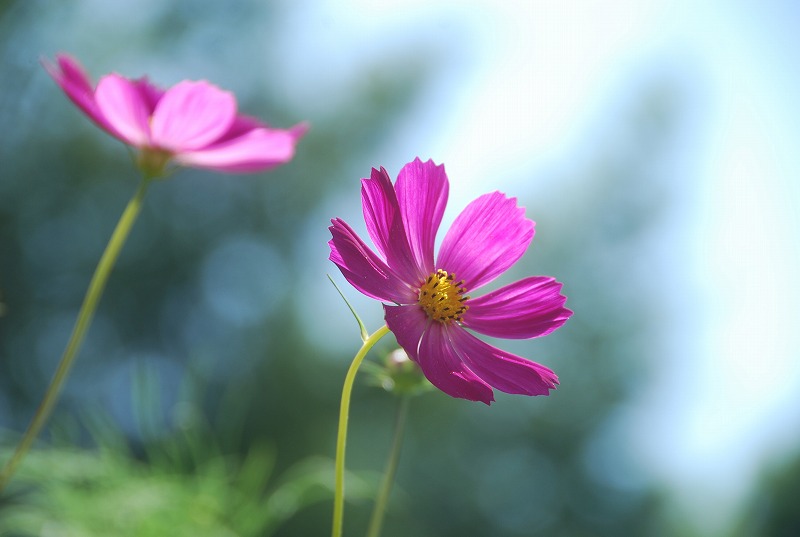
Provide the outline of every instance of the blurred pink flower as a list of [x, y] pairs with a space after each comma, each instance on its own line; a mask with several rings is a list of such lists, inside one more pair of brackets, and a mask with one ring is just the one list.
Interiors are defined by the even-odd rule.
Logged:
[[529, 277], [475, 298], [467, 296], [509, 269], [526, 251], [534, 236], [534, 222], [526, 218], [514, 199], [497, 192], [483, 195], [468, 205], [456, 219], [444, 238], [438, 256], [434, 263], [434, 241], [447, 201], [449, 185], [443, 165], [437, 166], [430, 160], [424, 163], [417, 159], [402, 168], [394, 186], [385, 170], [372, 170], [371, 179], [362, 179], [362, 204], [367, 229], [378, 253], [373, 252], [343, 220], [333, 218], [330, 260], [337, 265], [348, 282], [365, 295], [383, 301], [387, 326], [410, 357], [417, 362], [431, 383], [451, 396], [490, 404], [494, 400], [493, 387], [507, 393], [546, 396], [558, 383], [557, 376], [548, 368], [492, 346], [475, 337], [467, 329], [497, 338], [533, 338], [548, 334], [564, 324], [573, 312], [564, 307], [566, 297], [560, 294], [562, 284], [550, 277]]
[[148, 173], [159, 176], [168, 163], [232, 173], [258, 172], [289, 162], [294, 155], [295, 146], [308, 127], [302, 123], [287, 130], [274, 129], [254, 118], [238, 114], [235, 96], [205, 81], [182, 81], [165, 91], [151, 84], [146, 77], [132, 80], [113, 73], [102, 77], [95, 88], [79, 63], [68, 55], [58, 54], [55, 64], [43, 59], [43, 66], [71, 100], [92, 120], [111, 135], [140, 150], [139, 165]]

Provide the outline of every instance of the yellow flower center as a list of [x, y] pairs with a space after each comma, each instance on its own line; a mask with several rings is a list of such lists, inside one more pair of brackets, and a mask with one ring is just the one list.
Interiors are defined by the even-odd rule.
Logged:
[[455, 282], [455, 275], [439, 269], [428, 277], [426, 281], [421, 285], [418, 297], [418, 303], [425, 311], [430, 318], [440, 322], [459, 321], [468, 308], [464, 303], [469, 297], [463, 295], [466, 291], [463, 280]]

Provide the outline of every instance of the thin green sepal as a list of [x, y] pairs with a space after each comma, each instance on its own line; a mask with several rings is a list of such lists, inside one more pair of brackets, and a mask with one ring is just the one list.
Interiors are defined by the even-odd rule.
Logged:
[[363, 343], [368, 339], [369, 335], [364, 324], [358, 315], [353, 307], [349, 302], [341, 290], [329, 274], [327, 276], [330, 281], [336, 289], [339, 294], [346, 304], [355, 318], [359, 326], [360, 332], [360, 336]]

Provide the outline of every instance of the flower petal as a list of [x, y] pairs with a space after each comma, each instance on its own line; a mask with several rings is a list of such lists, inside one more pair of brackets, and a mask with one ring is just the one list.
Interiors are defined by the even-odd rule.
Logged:
[[166, 92], [159, 87], [151, 83], [146, 76], [138, 79], [132, 80], [132, 82], [138, 89], [147, 107], [149, 117], [153, 115], [157, 104]]
[[223, 172], [236, 173], [247, 173], [267, 170], [290, 161], [294, 156], [296, 144], [302, 134], [298, 135], [299, 131], [256, 128], [245, 132], [241, 135], [196, 151], [186, 151], [179, 153], [175, 156], [175, 161], [182, 165], [210, 169]]
[[166, 91], [156, 106], [152, 119], [152, 142], [157, 146], [177, 153], [201, 149], [216, 141], [228, 131], [236, 118], [236, 100], [233, 94], [204, 81], [182, 81]]
[[361, 195], [362, 199], [362, 209], [368, 233], [378, 252], [386, 258], [389, 247], [391, 231], [391, 227], [398, 212], [396, 207], [392, 205], [392, 196], [394, 192], [391, 181], [384, 167], [379, 170], [372, 168], [370, 179], [362, 179]]
[[509, 198], [498, 191], [480, 197], [470, 203], [456, 219], [444, 238], [438, 257], [437, 267], [455, 273], [457, 279], [464, 279], [468, 293], [489, 282], [508, 269], [523, 255], [534, 236], [534, 222], [524, 216], [524, 209], [518, 207], [516, 198]]
[[104, 77], [99, 81], [95, 94], [96, 101], [101, 113], [120, 138], [132, 145], [139, 147], [149, 145], [150, 141], [149, 116], [149, 95], [143, 94], [141, 86], [137, 83], [115, 74], [111, 74]]
[[[234, 121], [226, 133], [216, 140], [215, 145], [241, 136], [253, 130], [261, 128], [270, 128], [269, 126], [257, 118], [250, 116], [240, 114], [235, 117]], [[304, 130], [298, 137], [298, 140], [305, 132]]]
[[494, 347], [480, 340], [457, 325], [449, 325], [448, 334], [458, 355], [476, 375], [493, 387], [510, 394], [537, 395], [548, 395], [550, 390], [555, 388], [558, 383], [558, 377], [549, 368]]
[[424, 163], [417, 157], [413, 162], [406, 164], [400, 171], [395, 187], [399, 206], [407, 235], [417, 266], [421, 267], [426, 275], [434, 272], [434, 244], [436, 233], [441, 222], [448, 198], [449, 182], [443, 165], [436, 166], [431, 159]]
[[451, 396], [490, 404], [494, 399], [491, 388], [466, 367], [458, 357], [441, 324], [430, 320], [421, 308], [415, 305], [405, 306], [396, 306], [384, 305], [385, 317], [387, 325], [410, 358], [419, 364], [426, 377], [436, 387]]
[[42, 57], [41, 63], [45, 69], [61, 88], [70, 100], [77, 106], [92, 120], [102, 128], [116, 136], [116, 132], [110, 127], [100, 111], [95, 100], [93, 84], [91, 80], [77, 60], [65, 54], [57, 54], [56, 59], [57, 65]]
[[334, 219], [329, 229], [333, 237], [328, 243], [331, 249], [330, 260], [337, 265], [348, 282], [364, 294], [378, 300], [400, 303], [416, 302], [415, 292], [398, 277], [390, 267], [371, 250], [366, 245], [346, 223], [339, 219]]
[[376, 247], [385, 258], [389, 266], [394, 270], [407, 282], [412, 285], [417, 285], [428, 275], [416, 262], [410, 248], [398, 202], [395, 190], [384, 167], [379, 171], [373, 168], [370, 179], [362, 179], [362, 208], [368, 232]]
[[422, 308], [414, 304], [398, 306], [384, 305], [385, 319], [387, 325], [394, 335], [398, 343], [406, 352], [412, 360], [418, 361], [419, 349], [420, 341], [430, 321]]
[[523, 279], [479, 297], [467, 300], [468, 308], [462, 319], [464, 326], [486, 335], [501, 338], [516, 338], [523, 339], [543, 336], [550, 333], [565, 323], [573, 312], [563, 307], [567, 298], [560, 293], [562, 285], [551, 277], [536, 276]]
[[490, 385], [480, 378], [462, 361], [448, 336], [448, 332], [441, 323], [432, 320], [420, 341], [417, 362], [425, 375], [432, 384], [444, 392], [453, 397], [483, 402], [488, 405], [495, 399]]

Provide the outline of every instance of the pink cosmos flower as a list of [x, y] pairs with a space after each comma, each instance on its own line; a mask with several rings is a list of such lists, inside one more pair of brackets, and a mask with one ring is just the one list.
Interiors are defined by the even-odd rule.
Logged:
[[509, 269], [526, 251], [534, 236], [534, 222], [526, 218], [514, 199], [497, 192], [483, 195], [468, 205], [456, 219], [444, 238], [438, 255], [434, 261], [434, 241], [447, 202], [449, 183], [443, 166], [417, 159], [403, 167], [394, 186], [384, 168], [372, 170], [371, 178], [362, 180], [362, 206], [368, 232], [378, 252], [374, 253], [342, 219], [332, 219], [330, 258], [354, 287], [364, 294], [384, 302], [385, 321], [399, 343], [434, 385], [451, 396], [490, 404], [494, 399], [492, 387], [511, 394], [546, 395], [558, 384], [558, 378], [550, 369], [492, 346], [474, 336], [470, 330], [492, 337], [507, 338], [533, 338], [548, 334], [564, 324], [573, 312], [563, 306], [567, 298], [560, 293], [562, 285], [553, 278], [540, 276], [529, 277], [478, 297], [467, 296]]
[[232, 173], [241, 173], [262, 171], [286, 163], [292, 159], [296, 144], [308, 128], [304, 123], [287, 130], [273, 129], [254, 118], [238, 114], [235, 96], [205, 81], [183, 81], [165, 91], [151, 84], [146, 77], [132, 80], [113, 73], [102, 77], [95, 88], [79, 63], [69, 55], [58, 54], [55, 64], [43, 59], [43, 66], [71, 100], [100, 127], [125, 143], [140, 149], [139, 164], [146, 171], [158, 176], [168, 163]]

